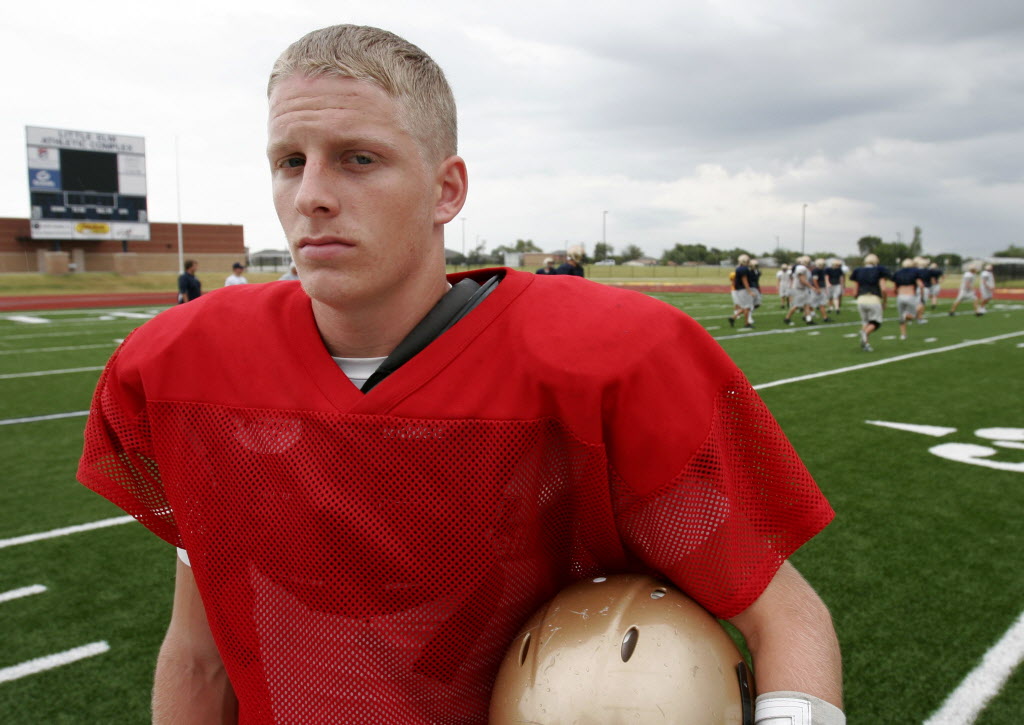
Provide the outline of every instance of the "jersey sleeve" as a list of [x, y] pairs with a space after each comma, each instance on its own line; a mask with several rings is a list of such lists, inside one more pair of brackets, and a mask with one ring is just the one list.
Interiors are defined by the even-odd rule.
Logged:
[[76, 477], [84, 485], [103, 496], [138, 520], [151, 531], [169, 543], [182, 547], [181, 541], [171, 508], [165, 496], [153, 450], [141, 381], [137, 369], [126, 360], [131, 341], [130, 335], [109, 360], [96, 388], [85, 430], [83, 452]]
[[[653, 422], [645, 422], [647, 445], [637, 440], [611, 457], [613, 502], [618, 529], [625, 545], [648, 566], [663, 574], [719, 618], [729, 618], [743, 611], [764, 591], [783, 561], [830, 522], [835, 514], [763, 401], [742, 374], [710, 338], [705, 353], [697, 352], [657, 374], [654, 367], [633, 382], [627, 394]], [[705, 388], [685, 396], [670, 391], [689, 386]], [[638, 467], [626, 459], [636, 457], [649, 459]], [[674, 412], [666, 410], [665, 399], [673, 400]]]

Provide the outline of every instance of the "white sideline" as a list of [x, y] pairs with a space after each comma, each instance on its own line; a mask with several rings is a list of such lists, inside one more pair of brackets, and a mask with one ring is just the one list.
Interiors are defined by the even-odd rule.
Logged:
[[88, 415], [89, 411], [85, 410], [83, 411], [78, 411], [45, 415], [29, 417], [8, 419], [0, 420], [0, 426], [42, 421], [84, 416]]
[[26, 535], [0, 540], [0, 549], [14, 546], [91, 530], [135, 522], [134, 518], [130, 516], [121, 516], [88, 523], [61, 528], [39, 533]]
[[88, 367], [42, 371], [19, 373], [13, 373], [0, 375], [0, 380], [53, 375], [62, 374], [84, 372], [90, 372], [103, 370], [105, 366], [94, 366]]
[[72, 663], [79, 660], [105, 653], [111, 649], [106, 641], [100, 641], [79, 647], [27, 661], [16, 665], [0, 669], [0, 683], [10, 681]]
[[992, 698], [998, 694], [1015, 669], [1024, 659], [1024, 611], [1006, 633], [984, 656], [981, 662], [948, 697], [939, 710], [922, 725], [968, 725], [974, 721]]
[[800, 382], [887, 364], [894, 362], [945, 352], [982, 344], [987, 344], [1024, 335], [1024, 330], [983, 339], [967, 341], [953, 345], [912, 353], [905, 354], [852, 366], [826, 371], [754, 385], [752, 386], [756, 391], [796, 382]]
[[91, 349], [110, 348], [115, 345], [112, 343], [97, 344], [72, 346], [40, 348], [17, 350], [4, 350], [0, 351], [0, 355], [28, 354], [53, 352], [74, 351]]
[[32, 585], [0, 593], [0, 603], [10, 601], [32, 595], [43, 593], [48, 589], [42, 585]]

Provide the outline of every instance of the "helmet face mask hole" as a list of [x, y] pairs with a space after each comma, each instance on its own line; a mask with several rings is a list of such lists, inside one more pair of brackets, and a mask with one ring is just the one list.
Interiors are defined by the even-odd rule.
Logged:
[[637, 627], [630, 627], [623, 637], [620, 649], [620, 655], [623, 662], [628, 662], [633, 655], [638, 642], [639, 634]]
[[529, 652], [531, 641], [531, 635], [528, 631], [524, 637], [520, 648], [519, 659], [519, 665], [521, 666], [524, 664]]

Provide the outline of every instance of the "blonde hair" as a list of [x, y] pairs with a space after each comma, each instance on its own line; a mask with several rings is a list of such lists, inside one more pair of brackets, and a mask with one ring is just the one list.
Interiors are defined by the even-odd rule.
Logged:
[[869, 265], [877, 265], [879, 262], [879, 258], [873, 253], [868, 253], [864, 258], [864, 262]]
[[373, 27], [350, 25], [335, 25], [310, 32], [290, 45], [277, 59], [270, 75], [267, 91], [269, 97], [277, 85], [286, 78], [298, 74], [310, 77], [333, 76], [369, 82], [379, 87], [399, 104], [403, 112], [401, 119], [404, 127], [419, 142], [429, 161], [438, 162], [457, 153], [457, 120], [454, 96], [441, 68], [424, 51], [393, 33]]
[[902, 268], [909, 268], [915, 266], [915, 260], [911, 258], [905, 258], [901, 264]]
[[742, 254], [738, 256], [737, 261], [739, 265], [747, 265], [750, 261], [750, 256], [746, 254]]

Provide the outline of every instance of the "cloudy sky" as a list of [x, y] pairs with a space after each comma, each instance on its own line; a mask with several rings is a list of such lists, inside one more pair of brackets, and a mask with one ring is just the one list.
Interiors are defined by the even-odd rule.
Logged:
[[487, 248], [528, 237], [547, 250], [579, 243], [637, 244], [653, 257], [680, 242], [764, 252], [780, 245], [799, 250], [806, 203], [806, 250], [852, 253], [864, 234], [908, 241], [920, 225], [926, 252], [986, 255], [1024, 240], [1024, 3], [1008, 0], [836, 0], [822, 3], [748, 0], [521, 1], [516, 3], [299, 0], [289, 3], [181, 0], [173, 3], [55, 1], [5, 7], [0, 39], [4, 72], [0, 138], [0, 216], [28, 216], [25, 125], [145, 136], [150, 220], [178, 220], [177, 177], [183, 221], [241, 224], [251, 251], [285, 246], [271, 203], [267, 163], [265, 82], [274, 59], [287, 44], [313, 28], [344, 22], [377, 25], [397, 32], [429, 52], [445, 69], [460, 105], [460, 152], [470, 167], [470, 195], [463, 214], [447, 228], [447, 246], [457, 250], [485, 241]]

